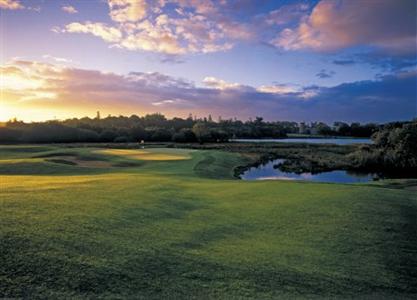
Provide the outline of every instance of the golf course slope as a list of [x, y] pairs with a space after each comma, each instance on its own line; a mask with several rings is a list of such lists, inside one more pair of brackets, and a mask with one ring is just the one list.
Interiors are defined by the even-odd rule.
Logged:
[[161, 148], [133, 150], [86, 148], [67, 148], [56, 146], [0, 146], [0, 298], [103, 298], [168, 299], [179, 298], [214, 299], [324, 298], [414, 298], [417, 294], [417, 193], [415, 181], [392, 181], [351, 185], [280, 181], [244, 181], [233, 178], [234, 167], [248, 163], [248, 158], [232, 153]]

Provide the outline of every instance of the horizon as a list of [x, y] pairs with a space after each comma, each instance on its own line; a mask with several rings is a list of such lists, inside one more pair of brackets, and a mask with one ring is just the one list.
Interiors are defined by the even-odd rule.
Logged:
[[[86, 118], [90, 120], [103, 120], [107, 118], [130, 118], [135, 117], [142, 118], [153, 115], [160, 115], [164, 117], [169, 121], [176, 119], [186, 120], [190, 118], [194, 121], [200, 121], [216, 123], [220, 123], [220, 121], [239, 121], [244, 123], [253, 121], [257, 118], [261, 118], [263, 122], [275, 123], [295, 123], [299, 124], [304, 123], [308, 125], [323, 123], [332, 127], [336, 123], [345, 123], [349, 125], [356, 123], [363, 125], [369, 124], [382, 125], [393, 123], [405, 123], [417, 121], [417, 117], [415, 118], [391, 121], [387, 122], [366, 122], [352, 121], [336, 120], [331, 122], [327, 122], [322, 120], [300, 121], [281, 119], [266, 119], [261, 116], [249, 117], [246, 119], [234, 117], [224, 118], [221, 116], [214, 116], [210, 114], [206, 115], [196, 115], [189, 113], [186, 117], [174, 116], [168, 116], [159, 112], [152, 112], [144, 114], [137, 114], [121, 115], [123, 114], [115, 115], [110, 114], [103, 116], [101, 114], [98, 110], [94, 116], [88, 116], [88, 115], [58, 119], [58, 118], [47, 119], [36, 121], [28, 121], [14, 117], [4, 121], [0, 119], [0, 125], [15, 122], [22, 122], [28, 124], [54, 122], [63, 122], [73, 120], [81, 120]], [[99, 114], [99, 119], [97, 116]]]
[[1, 43], [0, 68], [0, 123], [15, 118], [27, 122], [70, 119], [96, 115], [97, 110], [103, 115], [144, 115], [159, 112], [167, 117], [208, 116], [246, 120], [260, 116], [267, 121], [287, 120], [297, 122], [321, 121], [330, 124], [336, 121], [368, 123], [382, 123], [409, 120], [417, 117], [417, 60], [416, 41], [417, 3], [412, 0], [397, 2], [387, 0], [373, 1], [323, 0], [305, 1], [265, 1], [258, 3], [242, 0], [205, 1], [177, 0], [158, 1], [130, 0], [84, 1], [0, 0], [0, 35]]

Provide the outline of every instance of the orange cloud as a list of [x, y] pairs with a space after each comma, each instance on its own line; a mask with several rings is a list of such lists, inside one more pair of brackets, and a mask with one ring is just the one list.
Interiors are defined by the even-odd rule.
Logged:
[[8, 9], [12, 10], [23, 9], [24, 7], [20, 2], [19, 0], [0, 0], [0, 9]]
[[177, 116], [186, 116], [190, 113], [202, 115], [208, 114], [244, 118], [260, 115], [268, 119], [307, 120], [347, 120], [388, 121], [415, 117], [416, 105], [416, 91], [415, 86], [416, 72], [405, 72], [401, 74], [381, 77], [379, 80], [348, 83], [329, 88], [323, 87], [306, 87], [278, 84], [253, 87], [212, 77], [206, 77], [203, 81], [206, 87], [200, 87], [191, 82], [159, 73], [134, 72], [124, 75], [75, 68], [59, 65], [28, 61], [13, 61], [0, 67], [3, 78], [0, 88], [0, 121], [15, 117], [26, 120], [41, 120], [58, 118], [93, 116], [98, 109], [102, 114], [122, 114], [126, 115], [151, 113], [158, 111], [170, 117]]
[[365, 45], [377, 47], [392, 52], [404, 52], [413, 53], [416, 49], [416, 0], [405, 0], [401, 1], [381, 0], [377, 1], [367, 0], [360, 1], [344, 0], [321, 0], [314, 8], [310, 15], [305, 17], [296, 28], [285, 28], [271, 43], [276, 46], [288, 50], [311, 49], [319, 51], [331, 51], [359, 45]]
[[98, 109], [104, 114], [138, 114], [155, 112], [155, 107], [161, 106], [166, 111], [172, 111], [173, 115], [177, 114], [178, 106], [188, 106], [187, 101], [176, 98], [174, 94], [194, 89], [193, 85], [183, 80], [177, 79], [158, 73], [146, 73], [138, 72], [125, 75], [73, 68], [66, 66], [29, 61], [13, 61], [1, 67], [2, 79], [0, 87], [1, 93], [0, 97], [1, 109], [0, 120], [6, 120], [14, 117], [23, 118], [27, 120], [38, 120], [51, 119], [55, 117], [64, 118], [78, 116], [93, 115]]

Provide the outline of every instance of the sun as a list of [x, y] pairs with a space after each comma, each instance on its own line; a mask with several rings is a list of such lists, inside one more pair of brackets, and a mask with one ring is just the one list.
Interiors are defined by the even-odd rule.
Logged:
[[15, 115], [14, 114], [18, 112], [17, 109], [13, 109], [5, 104], [2, 99], [0, 102], [0, 123], [1, 121], [3, 122], [7, 121], [15, 117]]

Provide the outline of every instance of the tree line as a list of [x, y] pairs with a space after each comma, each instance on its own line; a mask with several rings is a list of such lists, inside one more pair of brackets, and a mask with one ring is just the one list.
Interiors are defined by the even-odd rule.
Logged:
[[410, 122], [398, 122], [386, 124], [383, 128], [372, 135], [373, 145], [364, 145], [350, 156], [354, 165], [367, 170], [377, 170], [394, 173], [394, 175], [400, 175], [403, 177], [409, 176], [414, 177], [417, 175], [417, 119]]
[[140, 117], [136, 115], [128, 116], [109, 116], [102, 119], [98, 113], [96, 118], [76, 118], [60, 121], [56, 120], [51, 121], [27, 123], [14, 119], [3, 124], [0, 128], [0, 142], [7, 143], [19, 142], [28, 143], [47, 143], [54, 142], [58, 143], [83, 142], [138, 142], [142, 141], [149, 142], [167, 142], [171, 141], [180, 143], [203, 142], [223, 142], [236, 138], [285, 138], [289, 134], [303, 134], [336, 135], [362, 137], [369, 137], [381, 127], [380, 125], [354, 123], [350, 124], [337, 122], [330, 126], [321, 122], [317, 122], [308, 124], [284, 121], [277, 121], [269, 122], [260, 117], [246, 121], [233, 119], [213, 121], [211, 117], [197, 119], [190, 116], [186, 118], [176, 118], [168, 119], [162, 114], [150, 114]]

